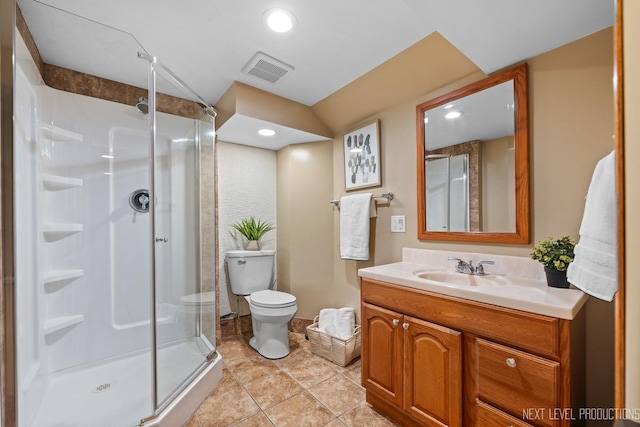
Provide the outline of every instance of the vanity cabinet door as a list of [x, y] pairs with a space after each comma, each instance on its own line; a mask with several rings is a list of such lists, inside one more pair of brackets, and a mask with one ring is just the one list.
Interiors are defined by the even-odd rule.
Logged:
[[363, 385], [371, 392], [398, 407], [402, 407], [402, 377], [403, 373], [402, 346], [402, 340], [403, 330], [401, 325], [403, 318], [401, 314], [369, 304], [363, 302], [361, 315], [362, 321], [362, 357], [361, 364]]
[[404, 390], [404, 409], [426, 426], [462, 426], [462, 352], [461, 347], [462, 337], [461, 332], [405, 315], [403, 324], [404, 334], [405, 375]]

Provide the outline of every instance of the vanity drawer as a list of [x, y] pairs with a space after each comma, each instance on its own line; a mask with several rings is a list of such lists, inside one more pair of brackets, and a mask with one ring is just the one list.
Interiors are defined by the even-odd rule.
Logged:
[[477, 380], [477, 397], [521, 419], [525, 410], [532, 408], [540, 409], [540, 418], [535, 423], [542, 425], [553, 425], [553, 420], [548, 419], [553, 408], [560, 406], [559, 393], [560, 363], [550, 360], [479, 338], [476, 340]]
[[533, 427], [532, 425], [503, 412], [485, 403], [478, 400], [477, 403], [477, 420], [476, 427]]

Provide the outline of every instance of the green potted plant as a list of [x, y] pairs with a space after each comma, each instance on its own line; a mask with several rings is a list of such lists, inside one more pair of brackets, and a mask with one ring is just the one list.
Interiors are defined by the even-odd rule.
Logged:
[[276, 228], [270, 223], [259, 220], [261, 219], [256, 220], [254, 216], [250, 216], [230, 225], [247, 239], [245, 246], [245, 249], [250, 250], [259, 250], [261, 246], [259, 242], [263, 235]]
[[569, 265], [574, 260], [574, 252], [575, 242], [570, 236], [565, 236], [559, 239], [550, 238], [540, 241], [537, 247], [534, 247], [531, 254], [531, 258], [538, 261], [544, 265], [544, 269], [547, 277], [547, 282], [549, 286], [561, 288], [568, 288], [569, 284], [566, 277], [566, 271]]

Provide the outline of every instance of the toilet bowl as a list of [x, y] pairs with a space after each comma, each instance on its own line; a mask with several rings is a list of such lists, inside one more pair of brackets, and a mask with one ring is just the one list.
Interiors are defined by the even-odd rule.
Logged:
[[270, 359], [276, 359], [284, 357], [289, 354], [288, 322], [292, 319], [297, 311], [296, 298], [290, 294], [272, 289], [274, 284], [273, 273], [275, 251], [255, 251], [233, 250], [227, 252], [226, 259], [229, 275], [230, 286], [233, 294], [244, 296], [249, 305], [252, 319], [253, 336], [250, 340], [250, 345], [263, 356]]
[[249, 304], [252, 320], [253, 336], [248, 343], [263, 356], [270, 359], [278, 359], [287, 356], [290, 351], [288, 336], [288, 323], [294, 316], [297, 311], [296, 299], [292, 294], [271, 290], [261, 290], [244, 297]]

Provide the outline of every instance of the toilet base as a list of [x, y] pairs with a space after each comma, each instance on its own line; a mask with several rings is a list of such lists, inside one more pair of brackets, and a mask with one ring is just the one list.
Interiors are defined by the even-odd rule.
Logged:
[[287, 324], [275, 324], [263, 323], [259, 326], [253, 321], [254, 335], [249, 342], [250, 346], [260, 353], [264, 357], [270, 359], [279, 359], [287, 356], [290, 352], [289, 341]]

